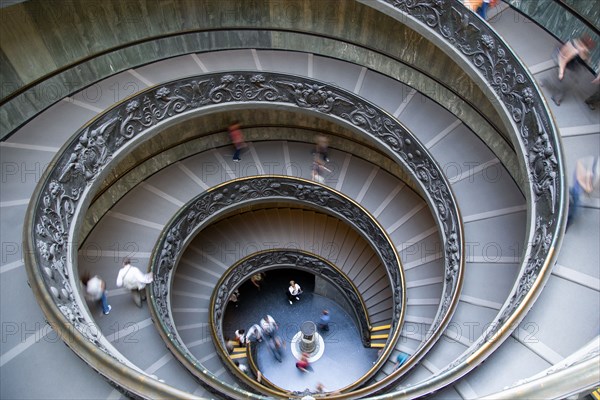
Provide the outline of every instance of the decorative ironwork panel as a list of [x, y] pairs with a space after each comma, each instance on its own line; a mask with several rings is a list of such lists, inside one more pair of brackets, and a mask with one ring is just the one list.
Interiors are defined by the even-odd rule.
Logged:
[[[319, 184], [302, 179], [283, 176], [258, 177], [240, 178], [219, 186], [201, 194], [186, 204], [168, 224], [155, 249], [151, 264], [154, 280], [151, 284], [153, 305], [162, 325], [173, 340], [178, 340], [168, 304], [170, 283], [172, 278], [172, 272], [187, 245], [199, 230], [204, 227], [221, 212], [253, 202], [275, 199], [298, 202], [315, 206], [339, 217], [347, 222], [363, 235], [379, 256], [387, 272], [391, 284], [393, 303], [392, 329], [397, 329], [400, 322], [403, 305], [403, 279], [399, 258], [389, 238], [375, 220], [360, 206], [339, 193]], [[255, 268], [270, 264], [293, 264], [301, 267], [310, 265], [314, 270], [343, 288], [350, 289], [348, 294], [355, 292], [350, 282], [340, 278], [338, 273], [332, 274], [333, 269], [323, 259], [289, 250], [290, 251], [270, 252], [245, 260], [229, 274], [215, 295], [212, 313], [219, 337], [222, 314], [233, 288]], [[348, 297], [352, 304], [364, 309], [359, 297]], [[364, 337], [369, 337], [368, 329], [365, 325]]]
[[370, 329], [368, 312], [360, 294], [349, 278], [325, 259], [306, 252], [293, 249], [273, 249], [248, 256], [230, 268], [222, 277], [216, 287], [211, 298], [210, 319], [211, 332], [215, 343], [220, 343], [220, 355], [224, 360], [228, 358], [222, 329], [224, 314], [231, 295], [243, 282], [258, 272], [267, 271], [272, 269], [290, 267], [307, 271], [327, 280], [338, 288], [353, 310], [358, 324], [364, 346], [369, 346], [370, 340]]
[[354, 311], [362, 337], [363, 345], [368, 346], [370, 339], [369, 319], [365, 311], [366, 307], [357, 289], [352, 283], [348, 277], [326, 260], [309, 253], [303, 251], [288, 249], [276, 249], [258, 253], [245, 258], [228, 270], [221, 279], [218, 285], [218, 290], [213, 292], [211, 314], [212, 326], [216, 335], [215, 342], [224, 341], [222, 326], [224, 313], [231, 294], [246, 280], [255, 273], [275, 268], [292, 267], [310, 272], [327, 280], [339, 289]]
[[[520, 309], [534, 284], [545, 281], [549, 275], [541, 275], [543, 268], [552, 262], [562, 236], [562, 228], [564, 224], [565, 190], [564, 168], [562, 164], [560, 145], [556, 129], [542, 97], [527, 69], [489, 25], [456, 0], [377, 0], [391, 6], [433, 33], [438, 37], [442, 46], [444, 42], [462, 56], [472, 67], [480, 72], [484, 80], [495, 93], [498, 99], [508, 112], [509, 117], [516, 128], [513, 140], [516, 148], [523, 156], [530, 189], [529, 207], [532, 217], [529, 239], [519, 278], [507, 304], [501, 311], [491, 326], [464, 355], [439, 374], [463, 364], [476, 350], [481, 348], [503, 328], [504, 324]], [[538, 294], [542, 285], [536, 285]]]
[[[102, 174], [109, 169], [113, 159], [126, 151], [129, 144], [159, 124], [176, 117], [205, 107], [233, 103], [260, 103], [283, 104], [330, 116], [351, 125], [376, 141], [414, 176], [437, 218], [445, 254], [445, 278], [440, 309], [433, 326], [439, 329], [453, 311], [460, 287], [464, 265], [463, 255], [463, 242], [458, 210], [449, 186], [440, 169], [426, 150], [413, 135], [385, 112], [350, 92], [312, 79], [274, 73], [237, 72], [211, 74], [174, 81], [142, 92], [107, 111], [77, 133], [57, 156], [37, 188], [30, 210], [32, 225], [25, 228], [34, 265], [28, 266], [32, 272], [42, 279], [47, 290], [67, 322], [72, 325], [88, 340], [100, 346], [98, 334], [86, 328], [89, 321], [76, 300], [77, 290], [72, 287], [72, 261], [76, 249], [68, 248], [78, 235], [70, 236], [73, 224], [80, 216], [80, 211]], [[538, 173], [547, 176], [546, 183], [539, 188], [541, 198], [554, 181], [549, 170], [553, 163], [544, 150], [544, 143], [540, 143], [535, 154], [539, 163]], [[298, 194], [314, 200], [318, 206], [334, 207], [337, 199], [322, 195], [324, 189], [316, 187], [314, 193], [304, 187]], [[186, 232], [181, 225], [168, 239], [172, 246], [164, 249], [162, 269], [169, 264], [169, 257], [180, 239], [175, 235]], [[160, 274], [155, 281], [157, 302], [166, 302], [166, 276]], [[244, 195], [245, 187], [239, 187], [240, 193], [221, 193], [222, 197], [210, 199], [214, 207], [226, 204], [232, 196]], [[357, 219], [358, 228], [375, 235], [375, 228]], [[393, 253], [390, 249], [380, 249], [382, 259], [390, 259]], [[199, 205], [198, 213], [212, 211]], [[261, 188], [255, 187], [251, 192], [259, 193]], [[398, 277], [392, 275], [392, 282], [398, 282]], [[395, 317], [398, 322], [400, 308], [396, 308], [398, 313]], [[343, 218], [351, 219], [352, 215], [344, 215]], [[401, 298], [398, 291], [394, 299]], [[266, 186], [263, 190], [275, 190]], [[157, 304], [161, 309], [166, 304]]]

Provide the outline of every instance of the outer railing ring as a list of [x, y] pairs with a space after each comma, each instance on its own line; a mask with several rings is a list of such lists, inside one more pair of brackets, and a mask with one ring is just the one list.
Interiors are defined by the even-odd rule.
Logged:
[[[76, 246], [70, 246], [76, 237], [81, 217], [91, 200], [91, 195], [104, 175], [108, 173], [111, 161], [126, 157], [127, 150], [163, 124], [170, 123], [206, 108], [231, 104], [241, 107], [251, 105], [286, 106], [332, 119], [370, 137], [374, 143], [413, 175], [435, 215], [445, 254], [445, 276], [441, 304], [433, 324], [440, 332], [446, 326], [456, 306], [464, 269], [462, 229], [458, 209], [448, 183], [439, 167], [421, 143], [396, 120], [380, 109], [350, 92], [310, 79], [290, 75], [271, 73], [237, 72], [205, 75], [179, 80], [146, 90], [119, 104], [96, 118], [74, 135], [71, 141], [65, 144], [43, 176], [34, 193], [28, 211], [23, 241], [28, 249], [26, 263], [30, 281], [38, 298], [54, 303], [43, 307], [54, 322], [72, 327], [77, 343], [90, 342], [107, 354], [119, 357], [118, 353], [98, 331], [92, 331], [87, 328], [93, 321], [83, 304], [78, 292], [76, 269]], [[116, 361], [113, 367], [100, 372], [120, 385], [120, 369], [126, 360]], [[82, 348], [78, 353], [92, 365], [96, 352]], [[225, 392], [230, 392], [226, 385], [211, 379], [211, 383]], [[239, 388], [231, 391], [232, 395], [239, 396]], [[126, 389], [133, 385], [123, 384]], [[433, 339], [426, 344], [433, 345]]]
[[[236, 179], [219, 185], [197, 196], [183, 206], [165, 227], [153, 252], [151, 268], [155, 280], [151, 283], [150, 299], [151, 311], [160, 333], [175, 356], [193, 373], [200, 379], [205, 378], [205, 369], [187, 348], [179, 336], [172, 314], [169, 300], [170, 289], [178, 262], [188, 245], [199, 232], [224, 212], [231, 211], [239, 207], [271, 200], [298, 203], [311, 206], [342, 219], [354, 228], [371, 246], [383, 264], [392, 287], [391, 337], [387, 344], [394, 342], [402, 327], [406, 298], [404, 277], [399, 256], [392, 241], [379, 224], [363, 207], [346, 196], [326, 186], [300, 178], [284, 176], [268, 176], [264, 175]], [[239, 280], [239, 275], [225, 273], [216, 290], [218, 292], [211, 297], [210, 318], [212, 335], [219, 344], [223, 341], [221, 322], [226, 304], [233, 289], [227, 284], [222, 284], [223, 279], [227, 282]], [[281, 259], [294, 259], [316, 263], [320, 261], [314, 257], [294, 255], [293, 251], [264, 253], [266, 259], [271, 254], [278, 254]], [[248, 385], [269, 395], [288, 396], [289, 393], [276, 392], [247, 380]], [[386, 359], [383, 355], [356, 384], [361, 383], [377, 372], [378, 367]], [[241, 265], [244, 270], [253, 265], [242, 260]], [[369, 327], [364, 327], [363, 336], [369, 334]], [[388, 346], [385, 352], [390, 353], [393, 346]], [[220, 354], [226, 353], [221, 344]], [[341, 390], [348, 390], [355, 385], [350, 386]]]

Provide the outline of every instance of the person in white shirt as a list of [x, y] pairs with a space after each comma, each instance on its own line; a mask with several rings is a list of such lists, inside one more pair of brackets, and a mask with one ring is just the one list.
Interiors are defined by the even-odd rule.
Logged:
[[302, 292], [301, 287], [296, 283], [292, 280], [288, 289], [287, 294], [289, 303], [292, 304], [294, 299], [298, 301], [300, 300], [299, 296]]
[[124, 287], [132, 292], [133, 300], [138, 307], [142, 307], [142, 301], [146, 299], [145, 291], [144, 290], [147, 284], [152, 282], [153, 278], [151, 273], [144, 274], [136, 267], [132, 266], [129, 258], [125, 258], [123, 262], [123, 266], [120, 270], [117, 278], [116, 285], [119, 287]]
[[262, 328], [257, 324], [253, 324], [248, 330], [246, 335], [245, 336], [246, 342], [256, 342], [254, 341], [262, 342], [263, 333]]
[[260, 321], [261, 328], [268, 337], [272, 337], [275, 332], [278, 328], [278, 324], [276, 322], [273, 317], [267, 314]]
[[86, 298], [93, 302], [101, 301], [102, 308], [104, 315], [108, 315], [112, 308], [107, 301], [106, 290], [106, 286], [104, 281], [96, 275], [90, 278], [89, 274], [87, 273], [82, 276], [81, 280], [85, 287], [86, 291]]
[[244, 346], [246, 345], [245, 329], [241, 329], [240, 330], [236, 330], [234, 334], [235, 335], [235, 339], [238, 341], [239, 345]]
[[239, 361], [235, 360], [234, 363], [239, 369], [241, 371], [247, 375], [249, 375], [249, 370], [247, 366], [243, 364], [239, 363]]

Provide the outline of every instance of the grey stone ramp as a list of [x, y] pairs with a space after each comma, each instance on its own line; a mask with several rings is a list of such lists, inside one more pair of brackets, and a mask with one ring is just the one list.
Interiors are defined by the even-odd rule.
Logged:
[[117, 74], [100, 81], [89, 86], [71, 97], [77, 103], [91, 110], [102, 111], [138, 92], [152, 85], [152, 82], [144, 82], [143, 77], [141, 77], [133, 70], [129, 70]]
[[[113, 387], [100, 376], [74, 353], [70, 349], [66, 349], [64, 344], [50, 328], [48, 335], [41, 337], [38, 332], [36, 339], [30, 339], [35, 343], [3, 366], [0, 376], [0, 396], [4, 399], [12, 399], [23, 398], [23, 393], [27, 393], [30, 398], [44, 399], [55, 398], [91, 399], [108, 398], [113, 391]], [[39, 364], [43, 354], [44, 364], [43, 369], [31, 367]], [[69, 378], [69, 384], [57, 384], [57, 382], [64, 382], [65, 377]], [[31, 382], [44, 382], [44, 384], [35, 385]], [[30, 337], [35, 337], [37, 331], [33, 331]], [[38, 329], [42, 330], [43, 325]]]
[[[544, 309], [533, 308], [520, 325], [521, 331], [516, 333], [528, 339], [523, 342], [535, 352], [551, 363], [555, 364], [579, 349], [583, 343], [597, 337], [600, 318], [597, 313], [593, 312], [593, 308], [598, 306], [598, 290], [557, 276], [551, 276], [540, 298], [544, 303], [544, 307], [549, 307], [553, 309], [553, 313], [550, 317]], [[590, 309], [585, 309], [579, 305], [579, 301], [589, 305]], [[565, 296], [564, 293], [572, 293], [572, 296]]]
[[156, 242], [164, 225], [148, 221], [140, 220], [136, 220], [126, 215], [113, 212], [109, 212], [102, 220], [102, 228], [95, 228], [86, 239], [86, 243], [90, 248], [97, 249], [101, 251], [120, 251], [120, 257], [130, 255], [134, 256], [138, 253], [150, 253]]
[[357, 84], [359, 84], [361, 79], [361, 73], [364, 73], [361, 66], [321, 56], [314, 56], [313, 61], [313, 77], [318, 80], [333, 84], [353, 92], [357, 88]]
[[413, 89], [397, 81], [383, 75], [369, 70], [365, 74], [358, 94], [382, 108], [390, 114], [393, 115], [400, 109], [406, 106], [406, 103], [410, 100]]
[[158, 84], [181, 78], [187, 76], [200, 75], [204, 73], [204, 72], [198, 62], [199, 58], [196, 54], [189, 54], [187, 55], [175, 57], [149, 64], [135, 69], [138, 74], [147, 80], [155, 84]]
[[[566, 279], [582, 283], [586, 283], [592, 287], [598, 287], [598, 280], [600, 277], [600, 270], [597, 265], [600, 265], [600, 246], [598, 246], [598, 241], [594, 236], [589, 234], [600, 225], [600, 210], [594, 207], [583, 207], [578, 210], [577, 218], [569, 228], [568, 232], [570, 240], [563, 243], [557, 264], [560, 268], [554, 267], [554, 274], [558, 274]], [[564, 267], [577, 272], [575, 275], [571, 272], [566, 274], [562, 272], [560, 267]], [[586, 262], [581, 262], [577, 259], [584, 254]]]
[[[177, 163], [177, 167], [181, 170], [192, 180], [198, 188], [193, 186], [192, 192], [199, 189], [205, 190], [226, 180], [230, 179], [229, 170], [226, 163], [224, 163], [222, 158], [218, 158], [214, 151], [208, 151], [185, 159]], [[234, 154], [232, 150], [231, 156]], [[168, 175], [169, 172], [164, 173]]]
[[2, 215], [2, 219], [0, 223], [0, 230], [2, 237], [2, 249], [0, 273], [4, 273], [7, 267], [11, 269], [22, 263], [25, 249], [22, 244], [22, 237], [24, 218], [28, 203], [23, 202], [19, 202], [18, 205], [7, 205], [7, 203], [0, 205], [0, 212]]
[[65, 99], [58, 102], [41, 113], [34, 119], [22, 127], [9, 138], [5, 143], [16, 143], [47, 147], [59, 149], [73, 134], [90, 120], [96, 116], [97, 112], [81, 106], [70, 100]]
[[484, 368], [477, 368], [472, 372], [473, 377], [470, 376], [467, 383], [476, 393], [494, 393], [504, 388], [505, 384], [501, 383], [505, 378], [500, 379], [494, 378], [501, 373], [506, 377], [506, 381], [515, 382], [522, 378], [523, 374], [530, 376], [551, 366], [548, 362], [532, 351], [521, 342], [513, 337], [509, 337], [486, 361]]
[[[14, 304], [17, 298], [20, 307], [9, 307], [2, 311], [1, 321], [4, 328], [3, 332], [0, 363], [10, 369], [13, 362], [18, 360], [20, 354], [27, 349], [26, 344], [33, 343], [44, 339], [45, 334], [55, 338], [56, 334], [49, 329], [31, 291], [28, 286], [25, 268], [22, 265], [0, 274], [0, 300], [4, 304]], [[4, 380], [4, 369], [1, 375]]]
[[407, 98], [398, 118], [400, 122], [412, 132], [426, 147], [430, 147], [433, 142], [439, 140], [444, 137], [462, 124], [454, 115], [429, 98], [420, 93], [416, 93], [412, 96]]
[[215, 52], [198, 54], [198, 57], [209, 72], [245, 70], [256, 70], [256, 64], [250, 49], [243, 49], [239, 50], [230, 50]]
[[127, 193], [122, 200], [111, 209], [111, 215], [117, 215], [126, 222], [128, 218], [137, 222], [141, 225], [145, 224], [151, 227], [162, 228], [181, 206], [181, 202], [175, 199], [167, 192], [161, 190], [152, 185], [147, 184], [143, 182]]
[[[9, 144], [3, 142], [0, 148], [0, 157], [2, 161], [2, 190], [0, 196], [2, 203], [6, 202], [23, 201], [30, 198], [37, 183], [41, 178], [43, 173], [49, 166], [54, 156], [56, 149], [31, 148], [26, 145], [22, 145], [13, 143]], [[14, 136], [13, 140], [18, 140]]]
[[[248, 148], [242, 154], [242, 160], [236, 164], [236, 168], [240, 170], [240, 176], [249, 176], [266, 174], [287, 175], [287, 165], [282, 148], [282, 142], [276, 141], [264, 141], [260, 142], [250, 143]], [[252, 130], [247, 130], [251, 133]]]
[[308, 76], [309, 61], [313, 54], [309, 54], [297, 52], [283, 51], [259, 50], [255, 50], [260, 64], [265, 71], [269, 71], [282, 72], [290, 74], [295, 74], [304, 76]]
[[344, 181], [341, 190], [343, 193], [355, 200], [359, 200], [359, 195], [363, 196], [365, 192], [361, 192], [364, 186], [369, 185], [372, 179], [373, 179], [379, 168], [378, 166], [371, 164], [357, 157], [352, 157], [346, 173], [347, 178]]
[[145, 183], [153, 187], [184, 204], [186, 203], [201, 193], [206, 189], [198, 183], [199, 176], [188, 168], [181, 162], [177, 162], [174, 168], [170, 168], [159, 171], [147, 179]]

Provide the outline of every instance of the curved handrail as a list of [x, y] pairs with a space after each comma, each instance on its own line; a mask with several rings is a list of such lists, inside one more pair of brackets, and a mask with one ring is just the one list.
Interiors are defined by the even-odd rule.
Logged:
[[453, 382], [477, 366], [505, 340], [533, 304], [548, 279], [564, 234], [566, 219], [566, 187], [559, 135], [544, 99], [527, 69], [519, 59], [487, 23], [476, 17], [457, 0], [378, 0], [374, 2], [363, 1], [419, 31], [434, 35], [439, 40], [440, 46], [447, 54], [477, 72], [482, 85], [490, 89], [490, 95], [495, 97], [513, 129], [510, 133], [517, 149], [522, 166], [529, 178], [527, 240], [526, 247], [518, 278], [509, 297], [494, 320], [473, 345], [454, 361], [427, 381], [405, 386], [393, 395], [381, 395], [376, 398], [391, 398], [398, 395], [416, 396], [432, 392]]
[[292, 266], [296, 269], [305, 270], [326, 280], [339, 290], [343, 298], [351, 305], [361, 336], [361, 340], [364, 346], [368, 346], [370, 341], [370, 328], [368, 309], [358, 289], [347, 275], [331, 261], [305, 250], [295, 249], [274, 248], [253, 253], [236, 262], [221, 275], [211, 296], [209, 311], [209, 320], [212, 332], [216, 334], [213, 338], [215, 343], [219, 343], [223, 356], [227, 356], [224, 346], [224, 337], [222, 329], [225, 309], [232, 294], [241, 284], [255, 274], [284, 266]]
[[[219, 279], [211, 296], [209, 311], [209, 323], [214, 342], [217, 346], [217, 352], [225, 364], [231, 370], [237, 370], [232, 365], [231, 359], [224, 345], [224, 336], [222, 330], [225, 308], [232, 293], [236, 289], [253, 274], [274, 269], [291, 267], [312, 273], [325, 279], [335, 286], [346, 300], [352, 305], [362, 336], [363, 345], [367, 346], [366, 340], [370, 331], [367, 308], [358, 289], [342, 270], [329, 261], [315, 254], [303, 250], [293, 249], [269, 249], [248, 255], [230, 267]], [[252, 370], [256, 373], [260, 370], [253, 356], [257, 349], [252, 342], [248, 342], [247, 355]], [[261, 374], [262, 379], [259, 383], [278, 392], [292, 395], [292, 393], [276, 385]], [[356, 381], [353, 385], [360, 385], [368, 378], [364, 377]], [[241, 378], [246, 380], [246, 376]]]
[[[281, 29], [276, 28], [261, 30], [249, 28], [240, 27], [233, 29], [200, 29], [181, 31], [176, 34], [170, 34], [137, 41], [123, 47], [119, 46], [98, 54], [90, 60], [86, 57], [76, 62], [64, 71], [60, 69], [48, 74], [41, 78], [8, 95], [0, 104], [0, 114], [11, 115], [11, 118], [18, 118], [18, 122], [9, 124], [0, 134], [0, 141], [6, 140], [14, 132], [34, 117], [67, 96], [74, 94], [99, 80], [98, 77], [92, 80], [72, 81], [62, 77], [58, 79], [63, 72], [65, 76], [78, 75], [80, 69], [94, 69], [93, 66], [85, 65], [87, 61], [93, 60], [104, 55], [114, 57], [118, 57], [112, 53], [125, 49], [131, 49], [138, 45], [144, 45], [147, 41], [158, 40], [174, 37], [181, 37], [226, 31], [241, 32], [268, 32], [289, 33], [312, 37], [319, 37], [345, 44], [369, 51], [404, 65], [423, 77], [415, 80], [412, 75], [410, 80], [402, 80], [403, 83], [418, 90], [438, 103], [449, 97], [455, 96], [459, 99], [476, 114], [476, 119], [489, 124], [495, 132], [502, 132], [502, 128], [497, 125], [490, 117], [480, 110], [477, 103], [461, 94], [457, 90], [430, 73], [414, 65], [408, 65], [405, 60], [400, 59], [379, 49], [374, 49], [360, 43], [356, 43], [347, 38], [318, 34], [303, 30]], [[50, 99], [41, 106], [37, 104], [29, 104], [29, 98], [41, 98], [38, 94], [47, 91], [40, 84], [50, 82], [52, 91], [57, 90], [52, 82], [54, 80], [66, 80], [66, 83], [58, 84], [60, 90], [65, 85], [64, 92], [55, 99], [43, 95], [41, 99]], [[189, 54], [188, 52], [202, 52], [207, 50], [201, 48], [195, 49], [186, 47], [186, 51], [171, 56]], [[310, 52], [325, 57], [331, 56], [326, 52], [320, 52], [316, 49], [307, 48], [303, 51]], [[512, 152], [512, 149], [504, 148], [509, 141], [504, 141], [496, 153]], [[450, 109], [458, 118], [465, 120], [463, 110], [458, 111]], [[432, 88], [420, 86], [423, 81], [437, 86]], [[114, 73], [124, 72], [127, 68], [132, 68], [137, 65], [128, 65]], [[28, 109], [24, 110], [20, 103], [28, 103]], [[110, 75], [103, 75], [100, 79], [107, 79]], [[258, 45], [251, 48], [261, 49]], [[351, 58], [345, 62], [354, 62]], [[15, 102], [15, 107], [11, 106], [11, 102]], [[144, 49], [136, 49], [141, 53]], [[267, 46], [266, 50], [273, 50]], [[276, 48], [274, 50], [286, 50]], [[221, 50], [231, 50], [226, 48]]]
[[[200, 194], [186, 203], [165, 226], [151, 257], [151, 270], [155, 279], [150, 286], [150, 309], [159, 332], [177, 358], [184, 361], [184, 365], [198, 378], [203, 379], [206, 371], [187, 348], [179, 336], [172, 314], [169, 299], [170, 288], [179, 260], [198, 232], [219, 217], [220, 213], [230, 211], [243, 206], [273, 200], [307, 204], [334, 215], [349, 224], [367, 240], [383, 264], [392, 287], [391, 294], [393, 302], [391, 316], [392, 338], [388, 341], [394, 343], [401, 329], [404, 316], [406, 297], [404, 276], [399, 256], [392, 241], [374, 217], [358, 203], [329, 187], [301, 178], [273, 175], [262, 175], [235, 179], [221, 184]], [[266, 251], [245, 258], [221, 277], [212, 294], [209, 313], [211, 330], [218, 353], [229, 368], [234, 369], [223, 345], [222, 320], [225, 306], [235, 286], [257, 266], [251, 261], [278, 262], [285, 264], [296, 261], [297, 267], [309, 269], [308, 265], [319, 266], [320, 259], [311, 255], [288, 251]], [[365, 381], [374, 374], [393, 348], [388, 346], [376, 364], [361, 378], [341, 391], [348, 390]], [[253, 381], [245, 380], [248, 385], [267, 394], [283, 396], [287, 394], [256, 385]]]
[[[364, 135], [413, 175], [436, 216], [445, 256], [445, 277], [441, 302], [434, 324], [441, 332], [457, 306], [464, 268], [462, 228], [458, 209], [446, 178], [429, 153], [417, 139], [397, 121], [378, 108], [349, 92], [314, 80], [290, 75], [271, 73], [238, 72], [233, 73], [219, 73], [183, 79], [146, 90], [130, 98], [97, 117], [85, 126], [64, 145], [38, 184], [27, 212], [28, 220], [24, 230], [24, 242], [28, 252], [26, 263], [30, 281], [35, 283], [38, 301], [52, 300], [50, 307], [61, 312], [52, 314], [58, 324], [72, 325], [80, 334], [76, 338], [96, 343], [103, 338], [101, 334], [86, 332], [84, 325], [92, 319], [84, 312], [76, 283], [76, 249], [69, 245], [77, 235], [83, 212], [87, 207], [93, 194], [112, 162], [126, 157], [127, 149], [166, 124], [189, 116], [205, 107], [209, 109], [229, 103], [239, 108], [246, 104], [285, 107], [293, 107], [300, 111], [330, 118]], [[207, 373], [212, 385], [231, 396], [250, 395], [240, 389], [230, 387]], [[121, 364], [115, 363], [105, 376], [120, 386]], [[92, 365], [95, 356], [93, 352], [79, 354]], [[397, 329], [390, 340], [395, 341], [399, 334]]]
[[598, 386], [600, 381], [598, 373], [600, 362], [600, 337], [596, 336], [592, 341], [582, 348], [552, 367], [532, 377], [519, 381], [513, 386], [483, 397], [485, 399], [534, 398], [563, 399], [575, 394], [580, 393]]

